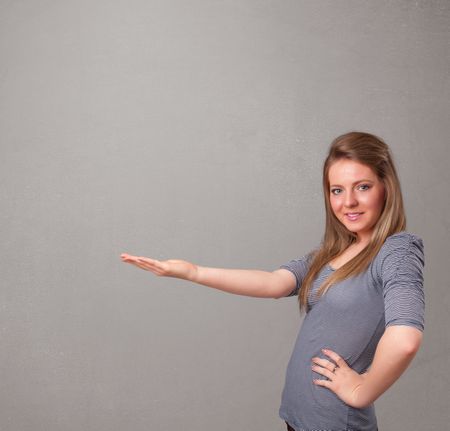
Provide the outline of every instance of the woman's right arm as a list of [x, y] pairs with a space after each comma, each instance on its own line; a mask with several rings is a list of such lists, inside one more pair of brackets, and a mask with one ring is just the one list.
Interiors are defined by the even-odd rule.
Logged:
[[139, 257], [126, 254], [121, 255], [123, 261], [152, 272], [156, 275], [172, 277], [183, 279], [230, 293], [245, 296], [276, 299], [287, 296], [296, 286], [296, 278], [291, 272], [285, 269], [280, 269], [270, 272], [259, 270], [214, 268], [201, 266], [182, 260], [177, 260], [173, 259], [164, 261], [160, 261], [145, 257]]
[[226, 269], [197, 266], [197, 271], [195, 276], [191, 281], [227, 292], [234, 294], [253, 297], [268, 298], [273, 298], [277, 299], [288, 295], [295, 287], [296, 282], [295, 277], [291, 272], [284, 269], [281, 269], [271, 272], [259, 270], [237, 269]]

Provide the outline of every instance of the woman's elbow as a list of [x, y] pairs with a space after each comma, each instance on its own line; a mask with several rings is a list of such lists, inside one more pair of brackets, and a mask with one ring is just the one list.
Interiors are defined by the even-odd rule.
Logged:
[[411, 334], [408, 338], [408, 340], [406, 344], [406, 347], [407, 353], [414, 355], [418, 352], [421, 346], [423, 337], [423, 331], [422, 331], [417, 328], [411, 328]]

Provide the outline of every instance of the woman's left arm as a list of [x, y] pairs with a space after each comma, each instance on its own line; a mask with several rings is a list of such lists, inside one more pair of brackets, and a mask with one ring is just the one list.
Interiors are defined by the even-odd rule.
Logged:
[[376, 261], [375, 268], [376, 279], [381, 282], [384, 302], [384, 316], [385, 330], [378, 343], [371, 366], [365, 373], [360, 374], [351, 368], [339, 354], [331, 350], [322, 350], [334, 363], [327, 359], [316, 357], [312, 359], [314, 371], [329, 379], [314, 379], [314, 383], [332, 390], [343, 401], [353, 407], [364, 408], [370, 405], [391, 386], [404, 372], [415, 356], [421, 345], [424, 327], [425, 301], [423, 286], [423, 271], [425, 263], [423, 242], [420, 237], [406, 232], [401, 232], [386, 239], [386, 246], [380, 258]]
[[394, 325], [387, 327], [377, 346], [373, 361], [367, 372], [360, 375], [363, 377], [362, 383], [358, 389], [357, 396], [356, 407], [361, 408], [366, 407], [372, 403], [381, 395], [401, 376], [413, 359], [420, 347], [422, 341], [423, 335], [422, 331], [412, 326], [400, 325]]

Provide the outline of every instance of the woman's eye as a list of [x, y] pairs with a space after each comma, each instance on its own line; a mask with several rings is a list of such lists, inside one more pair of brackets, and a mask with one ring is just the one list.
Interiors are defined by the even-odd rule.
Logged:
[[[340, 194], [341, 189], [337, 188], [333, 189], [331, 191], [332, 194], [336, 195]], [[370, 189], [370, 185], [366, 184], [363, 184], [358, 187], [363, 187], [363, 191]]]

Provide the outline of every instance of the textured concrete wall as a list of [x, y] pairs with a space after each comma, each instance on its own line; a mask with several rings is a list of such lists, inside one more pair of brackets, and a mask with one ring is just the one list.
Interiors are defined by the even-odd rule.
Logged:
[[181, 280], [162, 278], [120, 262], [122, 252], [162, 259], [181, 258], [206, 266], [271, 270], [316, 246], [325, 226], [320, 169], [329, 144], [336, 135], [355, 129], [379, 134], [392, 148], [401, 178], [410, 231], [423, 237], [426, 249], [426, 329], [423, 347], [404, 376], [376, 402], [380, 430], [444, 429], [450, 421], [447, 376], [449, 283], [446, 274], [449, 252], [449, 50], [450, 6], [448, 1], [335, 1], [203, 0], [23, 1], [0, 1], [0, 127], [1, 269], [0, 430], [5, 431], [218, 430], [285, 430], [278, 411], [285, 369], [300, 322], [295, 299], [267, 300], [231, 295]]

